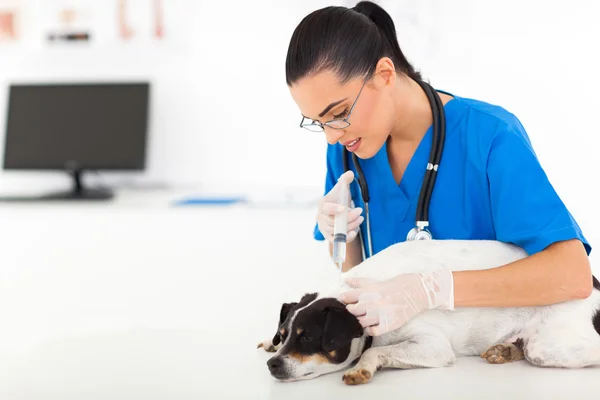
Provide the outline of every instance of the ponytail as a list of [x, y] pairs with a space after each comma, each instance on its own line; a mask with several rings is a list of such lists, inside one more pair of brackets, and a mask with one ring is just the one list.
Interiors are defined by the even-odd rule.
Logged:
[[383, 57], [389, 57], [393, 62], [397, 72], [404, 74], [415, 80], [421, 80], [421, 76], [408, 61], [400, 49], [393, 20], [385, 10], [376, 4], [369, 1], [361, 1], [353, 8], [329, 6], [315, 11], [306, 16], [296, 28], [290, 41], [286, 61], [286, 82], [290, 86], [303, 77], [319, 73], [324, 70], [331, 70], [338, 75], [341, 85], [353, 78], [373, 73], [379, 60]]
[[407, 60], [400, 48], [394, 23], [389, 14], [381, 6], [369, 1], [362, 1], [353, 6], [353, 10], [368, 17], [380, 30], [388, 45], [391, 53], [390, 57], [399, 70], [415, 80], [422, 80], [421, 76]]

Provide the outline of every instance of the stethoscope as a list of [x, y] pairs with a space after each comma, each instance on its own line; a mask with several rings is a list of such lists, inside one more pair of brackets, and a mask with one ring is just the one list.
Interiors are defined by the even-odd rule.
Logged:
[[[407, 234], [406, 241], [421, 240], [432, 240], [433, 237], [429, 229], [429, 209], [431, 197], [436, 179], [445, 141], [446, 132], [444, 107], [438, 93], [428, 84], [421, 81], [417, 81], [425, 93], [429, 101], [431, 107], [433, 118], [433, 127], [432, 144], [428, 162], [419, 197], [416, 214], [416, 224]], [[371, 235], [369, 204], [370, 198], [367, 183], [362, 169], [357, 157], [353, 152], [352, 161], [357, 173], [357, 180], [364, 205], [365, 218], [367, 237], [369, 251], [368, 258], [373, 255]], [[343, 159], [344, 171], [349, 171], [348, 160], [348, 151], [344, 146], [343, 151]], [[363, 260], [367, 258], [364, 239], [359, 228], [359, 238], [361, 245], [363, 256]]]

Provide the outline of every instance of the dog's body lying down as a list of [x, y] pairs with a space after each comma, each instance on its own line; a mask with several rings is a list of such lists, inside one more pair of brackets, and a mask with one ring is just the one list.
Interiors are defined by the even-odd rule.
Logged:
[[535, 366], [577, 368], [600, 365], [600, 285], [594, 277], [594, 292], [586, 299], [539, 307], [507, 308], [457, 308], [452, 311], [433, 310], [422, 313], [397, 330], [375, 337], [366, 336], [357, 320], [337, 298], [340, 293], [349, 289], [342, 281], [348, 277], [365, 277], [380, 280], [388, 279], [398, 274], [425, 271], [445, 267], [455, 270], [468, 270], [494, 268], [523, 258], [528, 254], [516, 246], [495, 241], [465, 241], [446, 240], [403, 242], [390, 247], [345, 273], [331, 290], [306, 295], [297, 303], [287, 303], [282, 306], [278, 330], [273, 339], [262, 342], [258, 346], [276, 353], [267, 363], [271, 374], [278, 380], [287, 381], [313, 378], [325, 374], [349, 368], [357, 358], [359, 362], [344, 374], [343, 379], [347, 384], [367, 383], [380, 368], [421, 368], [451, 366], [457, 357], [480, 356], [492, 364], [514, 361], [524, 358]]

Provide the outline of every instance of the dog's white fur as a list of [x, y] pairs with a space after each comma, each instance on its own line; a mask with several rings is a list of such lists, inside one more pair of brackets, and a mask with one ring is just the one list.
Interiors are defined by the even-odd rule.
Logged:
[[[372, 346], [361, 354], [365, 338], [354, 339], [351, 353], [346, 362], [338, 365], [310, 363], [295, 366], [291, 379], [306, 379], [348, 368], [354, 360], [360, 357], [359, 361], [346, 375], [356, 374], [368, 381], [378, 368], [407, 368], [442, 367], [452, 365], [456, 357], [477, 356], [496, 344], [511, 343], [518, 338], [523, 339], [525, 359], [536, 366], [576, 368], [600, 365], [600, 336], [593, 327], [592, 320], [600, 305], [600, 291], [594, 290], [591, 296], [586, 299], [539, 307], [505, 308], [457, 308], [452, 311], [433, 310], [422, 313], [397, 330], [373, 338]], [[399, 243], [388, 248], [343, 274], [333, 288], [319, 293], [317, 299], [328, 297], [338, 297], [341, 292], [351, 289], [343, 282], [348, 277], [364, 277], [379, 280], [385, 280], [398, 274], [429, 271], [443, 267], [456, 271], [494, 268], [528, 256], [521, 248], [497, 241], [461, 240], [415, 241]]]

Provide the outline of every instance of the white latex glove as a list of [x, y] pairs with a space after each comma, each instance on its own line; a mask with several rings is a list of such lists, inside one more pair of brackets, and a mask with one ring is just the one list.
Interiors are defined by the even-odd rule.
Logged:
[[356, 316], [368, 335], [377, 336], [399, 328], [418, 314], [426, 310], [437, 309], [450, 310], [454, 309], [454, 285], [452, 273], [449, 269], [442, 269], [434, 272], [419, 274], [402, 274], [388, 280], [380, 281], [358, 278], [350, 278], [345, 281], [354, 289], [342, 293], [340, 300], [347, 304], [347, 309]]
[[353, 171], [350, 170], [341, 175], [335, 186], [320, 200], [316, 218], [319, 230], [327, 240], [331, 243], [333, 242], [334, 224], [335, 215], [347, 208], [349, 209], [347, 221], [347, 243], [352, 242], [357, 236], [360, 225], [365, 218], [360, 215], [362, 212], [362, 208], [351, 208], [351, 204], [341, 205], [339, 201], [341, 185], [349, 185], [354, 179]]

